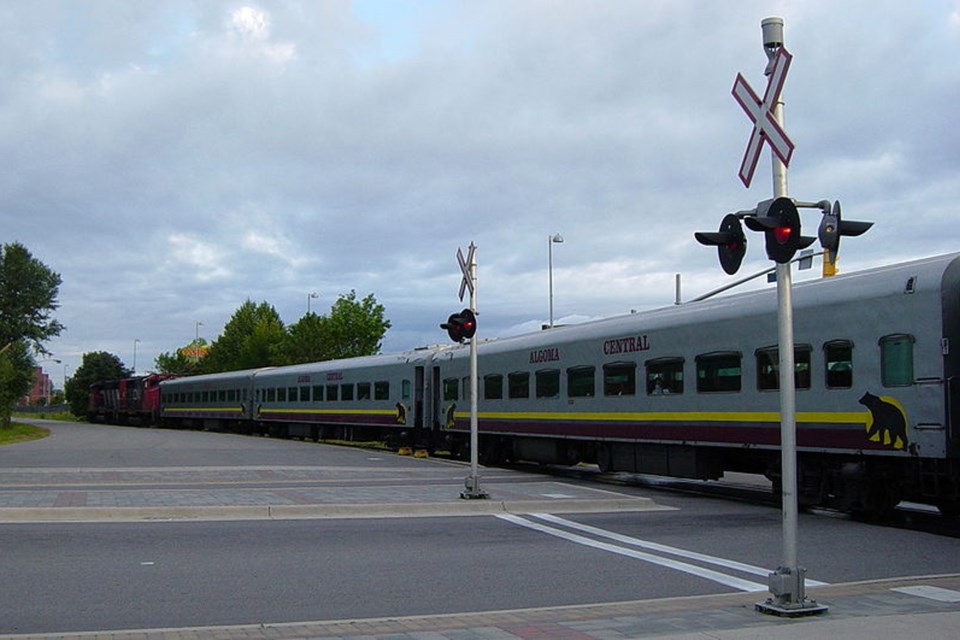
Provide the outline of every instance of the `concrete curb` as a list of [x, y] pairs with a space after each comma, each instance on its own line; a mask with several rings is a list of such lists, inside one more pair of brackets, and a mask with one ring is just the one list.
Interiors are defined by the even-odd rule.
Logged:
[[131, 507], [53, 507], [49, 508], [23, 507], [0, 508], [0, 523], [79, 522], [132, 522], [154, 520], [187, 520], [196, 521], [219, 520], [246, 520], [379, 518], [472, 516], [502, 513], [520, 514], [541, 512], [560, 513], [596, 513], [601, 512], [674, 510], [674, 508], [659, 505], [649, 498], [632, 498], [595, 500], [573, 499], [500, 501], [496, 500], [468, 500], [434, 503], [408, 503], [285, 505], [189, 506]]

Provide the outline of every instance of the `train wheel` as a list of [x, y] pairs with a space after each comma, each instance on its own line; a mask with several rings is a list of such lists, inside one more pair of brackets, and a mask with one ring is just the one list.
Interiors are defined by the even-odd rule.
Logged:
[[878, 482], [863, 488], [860, 503], [853, 511], [854, 516], [868, 521], [883, 522], [891, 519], [895, 511], [896, 506], [900, 503], [901, 497], [898, 487], [889, 482], [885, 483]]
[[612, 446], [607, 444], [600, 444], [597, 448], [597, 463], [600, 471], [606, 473], [614, 470], [613, 461], [613, 455]]
[[953, 498], [951, 499], [944, 499], [937, 501], [936, 505], [944, 517], [951, 518], [957, 518], [960, 514], [960, 498]]

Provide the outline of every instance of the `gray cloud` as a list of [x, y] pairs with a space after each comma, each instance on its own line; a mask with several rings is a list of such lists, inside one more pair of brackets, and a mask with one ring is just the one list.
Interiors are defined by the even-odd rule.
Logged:
[[[546, 320], [546, 237], [560, 231], [567, 241], [554, 249], [556, 317], [585, 318], [673, 303], [675, 273], [682, 273], [687, 297], [727, 282], [713, 252], [694, 243], [693, 231], [715, 228], [724, 212], [747, 208], [770, 195], [769, 159], [765, 151], [752, 188], [745, 191], [736, 176], [751, 126], [729, 93], [739, 72], [760, 92], [764, 84], [759, 21], [781, 14], [794, 61], [785, 87], [786, 127], [797, 146], [790, 169], [790, 193], [801, 199], [841, 199], [847, 217], [878, 222], [868, 236], [844, 242], [843, 270], [958, 249], [953, 235], [942, 231], [960, 190], [954, 116], [959, 84], [960, 8], [956, 2], [737, 2], [430, 2], [415, 3], [279, 2], [21, 2], [0, 1], [0, 146], [7, 169], [0, 174], [4, 239], [21, 241], [64, 278], [58, 317], [69, 329], [49, 348], [73, 368], [84, 351], [111, 350], [130, 364], [136, 338], [139, 369], [193, 338], [197, 320], [212, 339], [244, 299], [269, 301], [291, 323], [304, 313], [308, 292], [320, 292], [313, 309], [324, 310], [343, 292], [375, 293], [393, 323], [384, 345], [390, 351], [446, 339], [437, 326], [459, 304], [456, 248], [479, 245], [481, 332], [495, 336]], [[760, 241], [753, 239], [743, 272], [766, 267]]]

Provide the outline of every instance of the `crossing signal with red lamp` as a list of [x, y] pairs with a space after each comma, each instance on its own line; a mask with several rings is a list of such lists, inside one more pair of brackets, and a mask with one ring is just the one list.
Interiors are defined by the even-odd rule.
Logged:
[[440, 328], [447, 330], [449, 337], [455, 342], [461, 343], [465, 340], [473, 338], [476, 332], [477, 326], [476, 317], [473, 311], [468, 308], [464, 308], [461, 312], [450, 315], [447, 322], [440, 324]]
[[735, 274], [739, 269], [746, 251], [746, 239], [739, 218], [734, 214], [727, 214], [722, 221], [718, 232], [695, 232], [695, 238], [699, 243], [709, 246], [717, 246], [719, 259], [723, 270], [729, 275]]
[[766, 251], [769, 258], [780, 264], [787, 264], [792, 260], [797, 251], [810, 246], [816, 239], [812, 237], [802, 236], [800, 218], [796, 205], [793, 200], [787, 197], [779, 197], [758, 204], [757, 215], [745, 218], [746, 226], [754, 231], [761, 231], [765, 233]]
[[873, 222], [866, 222], [843, 220], [841, 216], [841, 210], [839, 201], [835, 201], [829, 211], [825, 209], [818, 232], [821, 247], [825, 250], [824, 257], [824, 275], [832, 275], [837, 271], [835, 266], [838, 255], [841, 236], [860, 236], [873, 226]]

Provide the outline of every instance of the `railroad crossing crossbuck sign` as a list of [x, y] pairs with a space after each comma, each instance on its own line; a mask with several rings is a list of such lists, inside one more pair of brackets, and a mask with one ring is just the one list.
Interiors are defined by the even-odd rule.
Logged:
[[792, 57], [782, 46], [775, 56], [763, 101], [759, 99], [742, 74], [738, 74], [732, 92], [734, 97], [755, 124], [738, 174], [744, 185], [749, 188], [761, 151], [763, 141], [767, 141], [774, 153], [778, 156], [785, 166], [788, 166], [794, 149], [793, 143], [777, 121], [774, 114]]
[[473, 263], [476, 247], [472, 242], [468, 248], [468, 252], [466, 260], [460, 248], [457, 251], [457, 258], [460, 269], [463, 275], [459, 291], [459, 299], [463, 301], [465, 293], [468, 289], [473, 296], [474, 292], [474, 284], [471, 275], [470, 268]]

